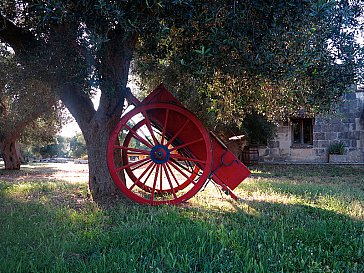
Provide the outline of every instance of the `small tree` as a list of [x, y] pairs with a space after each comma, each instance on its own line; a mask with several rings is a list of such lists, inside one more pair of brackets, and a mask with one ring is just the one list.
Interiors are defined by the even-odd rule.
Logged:
[[87, 155], [87, 149], [86, 144], [84, 138], [82, 134], [78, 133], [78, 134], [70, 139], [70, 155], [73, 157], [78, 158], [83, 157]]

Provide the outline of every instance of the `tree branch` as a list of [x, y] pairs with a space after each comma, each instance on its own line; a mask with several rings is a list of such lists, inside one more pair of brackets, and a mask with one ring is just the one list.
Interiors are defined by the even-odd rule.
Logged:
[[12, 22], [6, 18], [0, 13], [0, 40], [7, 43], [12, 47], [15, 52], [19, 53], [23, 53], [31, 47], [36, 47], [39, 42], [32, 33], [21, 28], [17, 26]]
[[84, 131], [87, 127], [95, 114], [95, 110], [92, 102], [88, 95], [82, 93], [82, 87], [71, 84], [66, 84], [59, 87], [58, 86], [57, 91], [62, 101], [76, 120], [82, 131]]

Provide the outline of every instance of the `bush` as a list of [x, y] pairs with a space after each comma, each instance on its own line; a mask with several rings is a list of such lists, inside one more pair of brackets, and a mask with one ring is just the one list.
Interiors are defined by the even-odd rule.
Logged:
[[345, 147], [343, 142], [339, 141], [341, 142], [335, 142], [330, 144], [328, 148], [328, 153], [331, 154], [343, 155], [345, 151]]

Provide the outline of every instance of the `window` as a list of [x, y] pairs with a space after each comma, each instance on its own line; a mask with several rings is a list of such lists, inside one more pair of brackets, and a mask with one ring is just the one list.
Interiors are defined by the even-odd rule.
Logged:
[[292, 143], [297, 145], [304, 144], [312, 145], [313, 141], [313, 119], [311, 118], [296, 118], [291, 120], [292, 124]]
[[129, 155], [129, 161], [135, 161], [139, 160], [139, 156], [135, 156]]

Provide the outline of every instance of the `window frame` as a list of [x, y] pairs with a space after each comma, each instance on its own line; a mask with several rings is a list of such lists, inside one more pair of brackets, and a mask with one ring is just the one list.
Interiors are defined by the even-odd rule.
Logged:
[[[294, 117], [296, 118], [291, 118], [291, 143], [292, 147], [312, 147], [313, 145], [313, 134], [314, 118], [300, 117]], [[299, 135], [300, 139], [297, 143], [297, 138], [295, 138], [295, 127], [294, 129], [295, 124], [299, 124]], [[307, 141], [305, 140], [307, 135], [309, 140]], [[309, 124], [309, 128], [307, 129], [307, 124]], [[309, 129], [308, 133], [307, 132]]]

